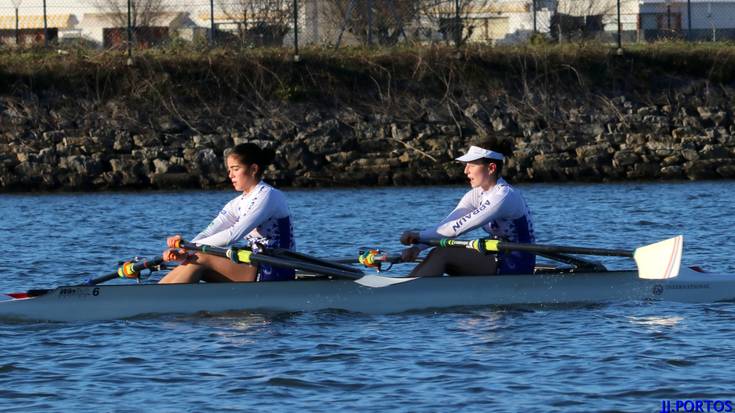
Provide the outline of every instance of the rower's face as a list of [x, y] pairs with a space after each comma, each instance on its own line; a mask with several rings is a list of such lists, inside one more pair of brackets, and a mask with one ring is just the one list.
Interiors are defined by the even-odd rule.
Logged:
[[481, 161], [466, 162], [464, 172], [467, 177], [472, 188], [481, 187], [487, 189], [494, 183], [494, 179], [493, 175], [496, 169], [496, 165], [493, 163], [488, 164]]
[[258, 179], [256, 176], [258, 167], [256, 163], [250, 165], [241, 163], [237, 156], [228, 156], [227, 161], [228, 176], [232, 183], [235, 190], [240, 191], [244, 191], [249, 188], [250, 188], [258, 183]]

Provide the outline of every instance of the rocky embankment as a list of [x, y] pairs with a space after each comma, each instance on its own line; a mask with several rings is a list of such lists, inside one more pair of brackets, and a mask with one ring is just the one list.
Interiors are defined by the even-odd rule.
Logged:
[[735, 178], [735, 125], [733, 119], [735, 88], [695, 79], [645, 98], [638, 93], [588, 93], [550, 96], [544, 105], [534, 105], [544, 97], [532, 92], [503, 91], [466, 93], [459, 97], [393, 97], [390, 111], [377, 105], [374, 110], [334, 104], [321, 107], [313, 102], [277, 101], [260, 110], [219, 117], [211, 111], [203, 113], [200, 102], [187, 107], [143, 108], [122, 99], [101, 100], [55, 94], [6, 95], [0, 98], [0, 191], [59, 190], [98, 190], [134, 188], [208, 188], [228, 186], [222, 153], [233, 144], [253, 141], [277, 149], [277, 159], [265, 176], [280, 186], [401, 185], [455, 183], [464, 181], [461, 167], [452, 161], [471, 143], [489, 137], [513, 140], [516, 149], [504, 175], [515, 181], [587, 181]]

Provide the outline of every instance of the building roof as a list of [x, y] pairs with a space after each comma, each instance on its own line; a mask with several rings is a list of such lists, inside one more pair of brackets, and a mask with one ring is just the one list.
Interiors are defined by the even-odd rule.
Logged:
[[[531, 11], [529, 3], [520, 1], [516, 2], [498, 3], [490, 1], [484, 1], [480, 0], [475, 4], [470, 3], [461, 8], [460, 14], [463, 16], [472, 15], [498, 14], [509, 13], [526, 13]], [[443, 3], [430, 8], [430, 13], [441, 15], [454, 15], [456, 11], [453, 2], [443, 2]]]
[[[257, 13], [255, 12], [249, 11], [243, 15], [240, 13], [235, 12], [229, 13], [223, 11], [214, 13], [213, 17], [214, 23], [240, 23], [246, 21], [250, 22], [263, 21], [277, 21], [284, 20], [278, 18], [273, 15], [278, 10], [271, 10]], [[201, 11], [196, 14], [194, 20], [203, 25], [209, 25], [210, 21], [210, 11]], [[283, 12], [289, 12], [289, 10], [283, 10]]]
[[[125, 26], [124, 22], [128, 19], [124, 16], [114, 13], [85, 13], [80, 25], [87, 28], [94, 27], [102, 27], [106, 28], [121, 27]], [[188, 17], [188, 13], [182, 12], [164, 12], [162, 13], [156, 13], [151, 16], [149, 25], [153, 27], [179, 27], [191, 25], [191, 21]]]
[[[612, 14], [617, 11], [617, 0], [559, 0], [557, 11], [560, 13], [573, 16], [588, 16]], [[623, 12], [629, 9], [631, 0], [621, 0], [621, 6]]]
[[[73, 28], [78, 22], [75, 16], [71, 14], [54, 14], [46, 16], [46, 27], [51, 28], [66, 29]], [[20, 15], [18, 18], [18, 29], [44, 29], [44, 20], [43, 15]], [[16, 29], [16, 19], [15, 15], [0, 15], [0, 29], [10, 29], [12, 30]]]

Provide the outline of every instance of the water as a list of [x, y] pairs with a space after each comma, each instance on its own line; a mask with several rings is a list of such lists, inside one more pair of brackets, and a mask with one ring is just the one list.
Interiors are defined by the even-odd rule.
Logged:
[[[662, 400], [693, 399], [734, 400], [735, 304], [621, 303], [613, 305], [529, 310], [478, 308], [379, 316], [330, 311], [286, 314], [233, 313], [191, 316], [169, 316], [100, 322], [44, 323], [0, 322], [0, 411], [200, 412], [205, 411], [532, 411], [660, 411]], [[163, 193], [0, 195], [0, 234], [5, 248], [0, 263], [0, 291], [14, 291], [72, 283], [111, 271], [119, 260], [135, 255], [151, 256], [163, 249], [165, 236], [178, 233], [193, 237], [234, 193], [230, 192], [180, 192]], [[521, 186], [534, 213], [538, 242], [584, 246], [635, 247], [682, 233], [686, 235], [684, 263], [735, 274], [731, 233], [735, 203], [733, 181], [691, 183]], [[398, 235], [402, 229], [420, 228], [443, 217], [465, 191], [464, 187], [287, 190], [296, 223], [298, 249], [325, 257], [351, 257], [359, 246], [377, 246], [399, 252]], [[611, 269], [631, 267], [624, 259], [602, 258]]]

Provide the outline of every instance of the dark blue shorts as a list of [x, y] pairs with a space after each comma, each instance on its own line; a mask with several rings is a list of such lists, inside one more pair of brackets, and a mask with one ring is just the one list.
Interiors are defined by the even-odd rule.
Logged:
[[505, 252], [498, 254], [498, 259], [499, 265], [497, 273], [502, 275], [517, 274], [533, 274], [535, 266], [535, 255], [527, 252], [515, 251], [507, 253]]
[[269, 264], [258, 264], [257, 281], [261, 282], [268, 281], [286, 281], [295, 279], [295, 270], [288, 268], [275, 267]]

